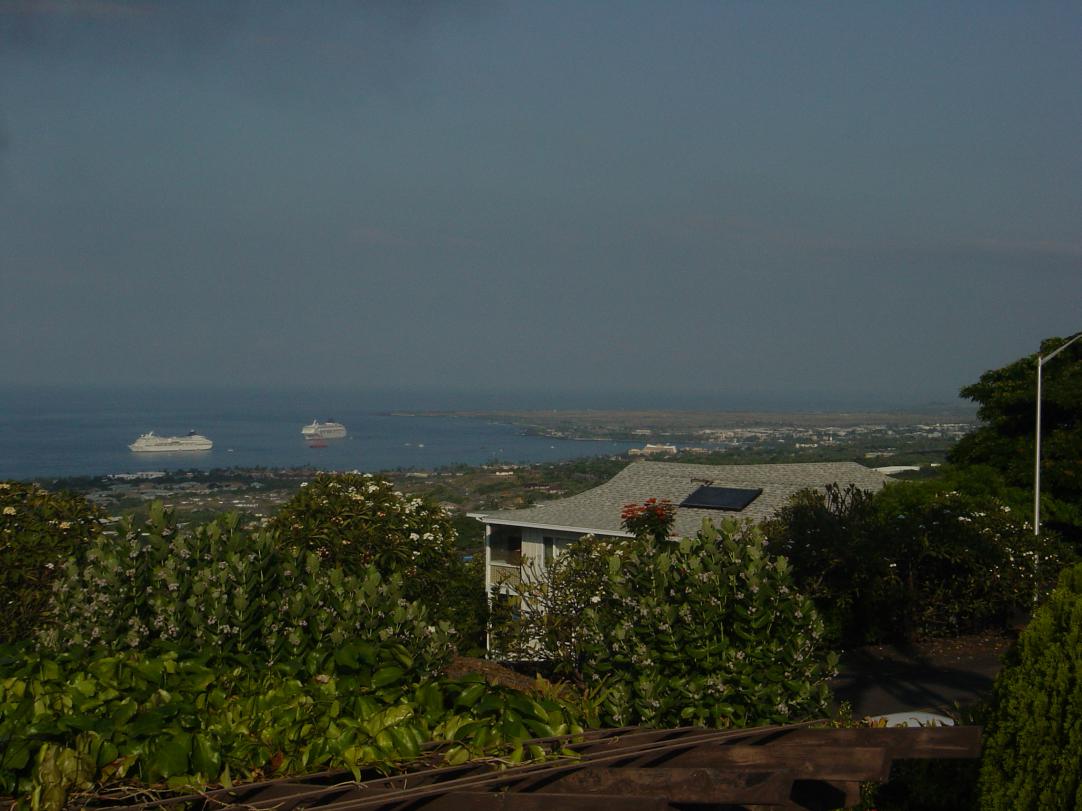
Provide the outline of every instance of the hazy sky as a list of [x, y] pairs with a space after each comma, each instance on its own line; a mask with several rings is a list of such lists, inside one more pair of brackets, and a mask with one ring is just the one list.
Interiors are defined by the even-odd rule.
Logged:
[[123, 2], [119, 0], [0, 0], [0, 380], [10, 384], [336, 385], [595, 392], [641, 389], [660, 405], [697, 392], [737, 406], [771, 399], [861, 405], [948, 400], [983, 371], [1035, 351], [1041, 338], [1082, 330], [1082, 3], [526, 2]]

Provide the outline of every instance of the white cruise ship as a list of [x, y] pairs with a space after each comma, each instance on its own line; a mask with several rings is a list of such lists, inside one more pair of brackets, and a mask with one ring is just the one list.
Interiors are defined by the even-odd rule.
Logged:
[[343, 438], [347, 434], [345, 426], [340, 423], [329, 420], [325, 422], [315, 420], [310, 424], [302, 427], [301, 432], [304, 437], [311, 439], [326, 439]]
[[204, 436], [192, 431], [187, 436], [157, 436], [152, 431], [142, 435], [133, 443], [128, 446], [132, 452], [163, 452], [196, 451], [210, 450], [214, 443]]

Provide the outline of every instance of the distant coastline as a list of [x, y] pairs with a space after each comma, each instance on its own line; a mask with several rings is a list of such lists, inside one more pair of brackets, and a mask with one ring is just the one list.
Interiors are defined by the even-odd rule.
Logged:
[[650, 436], [677, 438], [685, 442], [727, 430], [802, 431], [821, 431], [832, 428], [843, 430], [872, 426], [909, 432], [922, 426], [940, 426], [954, 435], [961, 435], [976, 423], [976, 408], [959, 407], [935, 409], [874, 411], [753, 411], [667, 410], [527, 410], [431, 412], [435, 415], [484, 420], [517, 426], [529, 434], [576, 441], [638, 440]]
[[[0, 478], [39, 479], [183, 469], [312, 467], [329, 470], [389, 470], [431, 469], [454, 464], [539, 463], [601, 455], [624, 455], [631, 449], [659, 441], [708, 452], [799, 443], [809, 445], [831, 439], [813, 432], [867, 425], [898, 426], [900, 435], [912, 432], [904, 426], [974, 423], [973, 410], [962, 407], [882, 411], [787, 411], [539, 409], [469, 409], [379, 408], [385, 404], [344, 392], [185, 391], [178, 389], [65, 389], [64, 397], [55, 388], [44, 390], [21, 389], [19, 395], [8, 399], [0, 415]], [[139, 459], [127, 449], [136, 437], [150, 430], [176, 435], [194, 430], [214, 440], [214, 448], [196, 459], [160, 457]], [[333, 414], [349, 427], [349, 436], [324, 448], [308, 448], [299, 430], [315, 414]]]

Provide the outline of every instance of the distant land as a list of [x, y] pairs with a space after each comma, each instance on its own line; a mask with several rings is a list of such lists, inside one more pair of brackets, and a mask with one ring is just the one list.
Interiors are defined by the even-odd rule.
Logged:
[[725, 442], [724, 438], [747, 433], [776, 436], [785, 434], [830, 436], [841, 432], [848, 435], [862, 428], [859, 433], [888, 434], [892, 432], [960, 436], [976, 425], [976, 408], [967, 406], [946, 406], [911, 410], [871, 411], [752, 411], [594, 410], [508, 410], [443, 412], [449, 415], [517, 425], [528, 433], [564, 439], [597, 440], [658, 440], [689, 442]]

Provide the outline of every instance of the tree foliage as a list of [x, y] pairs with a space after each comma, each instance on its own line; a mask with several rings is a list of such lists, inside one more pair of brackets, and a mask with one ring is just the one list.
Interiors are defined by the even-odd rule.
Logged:
[[536, 561], [528, 560], [523, 562], [521, 582], [516, 588], [518, 600], [516, 610], [494, 611], [490, 642], [493, 655], [508, 660], [543, 662], [555, 673], [564, 678], [581, 679], [583, 651], [584, 611], [600, 600], [607, 587], [608, 558], [623, 541], [585, 536], [565, 547], [543, 569]]
[[297, 556], [282, 548], [273, 532], [240, 530], [237, 515], [227, 515], [209, 524], [179, 532], [173, 514], [155, 503], [146, 526], [128, 523], [122, 537], [99, 537], [91, 542], [83, 563], [69, 562], [56, 582], [49, 611], [49, 621], [37, 634], [42, 647], [55, 651], [76, 647], [119, 651], [145, 649], [162, 642], [188, 649], [255, 655], [268, 664], [328, 652], [357, 639], [369, 643], [392, 640], [404, 647], [412, 661], [423, 662], [429, 672], [437, 672], [451, 655], [447, 624], [430, 619], [424, 607], [403, 597], [397, 577], [384, 578], [373, 565], [349, 575], [311, 551]]
[[518, 618], [492, 635], [507, 656], [553, 661], [558, 672], [595, 686], [602, 693], [601, 712], [605, 724], [741, 726], [761, 722], [780, 722], [824, 712], [832, 666], [819, 648], [823, 628], [811, 602], [794, 590], [787, 561], [767, 555], [759, 531], [732, 523], [718, 529], [707, 522], [695, 537], [678, 540], [658, 539], [650, 526], [634, 539], [582, 539], [562, 552], [546, 570], [528, 570], [520, 587], [521, 609]]
[[299, 490], [271, 521], [269, 528], [278, 532], [283, 543], [317, 553], [321, 558], [350, 571], [374, 565], [382, 574], [400, 574], [409, 577], [411, 592], [425, 592], [446, 560], [454, 557], [455, 537], [449, 516], [439, 507], [419, 497], [410, 498], [395, 490], [391, 482], [369, 474], [319, 474]]
[[1015, 809], [1076, 809], [1082, 807], [1082, 564], [1065, 570], [1051, 598], [1035, 614], [995, 682], [992, 715], [986, 727], [980, 783], [982, 807], [988, 811]]
[[53, 581], [67, 562], [81, 560], [90, 541], [99, 535], [104, 513], [81, 497], [64, 493], [52, 493], [33, 483], [0, 482], [0, 645], [28, 638], [38, 624], [47, 605]]
[[[1001, 471], [1009, 485], [1032, 491], [1034, 480], [1037, 357], [1035, 353], [983, 374], [977, 382], [961, 389], [961, 396], [978, 403], [979, 428], [962, 439], [951, 452], [951, 462], [963, 465], [990, 465]], [[1042, 465], [1041, 469], [1042, 519], [1074, 542], [1082, 542], [1082, 476], [1079, 471], [1082, 458], [1082, 341], [1078, 341], [1049, 362], [1042, 375]], [[1049, 338], [1042, 342], [1040, 354], [1045, 357], [1071, 338]]]
[[834, 674], [835, 658], [821, 652], [822, 624], [811, 602], [795, 590], [787, 560], [768, 555], [758, 529], [729, 523], [719, 529], [706, 520], [695, 537], [661, 542], [646, 533], [616, 548], [607, 558], [606, 587], [584, 612], [583, 678], [604, 683], [603, 719], [612, 724], [737, 726], [783, 722], [824, 714], [830, 698], [826, 680]]
[[[993, 493], [1000, 491], [994, 477], [977, 470], [973, 475], [953, 473], [939, 481], [894, 483], [876, 494], [831, 485], [824, 494], [811, 490], [798, 494], [766, 527], [772, 550], [791, 559], [798, 587], [810, 595], [825, 617], [831, 640], [844, 645], [951, 635], [1006, 625], [1013, 611], [1032, 605], [1034, 598], [1048, 592], [1059, 570], [1072, 555], [1052, 533], [1035, 539], [1029, 525]], [[951, 488], [970, 477], [979, 485], [965, 492]]]
[[405, 598], [425, 604], [431, 616], [447, 620], [458, 631], [459, 645], [465, 651], [483, 645], [487, 606], [482, 570], [467, 565], [456, 545], [456, 535], [450, 516], [440, 507], [421, 497], [408, 497], [395, 490], [393, 483], [370, 474], [319, 474], [286, 503], [268, 526], [279, 534], [280, 543], [301, 553], [308, 551], [354, 575], [372, 566], [384, 577], [400, 577]]
[[881, 548], [882, 539], [872, 493], [851, 485], [843, 489], [836, 484], [827, 487], [825, 494], [815, 490], [806, 490], [796, 494], [766, 527], [769, 547], [774, 554], [784, 555], [791, 563], [796, 587], [813, 599], [825, 623], [828, 638], [837, 643], [883, 638], [893, 626], [894, 617], [882, 614], [881, 606], [891, 601], [879, 592], [891, 588], [893, 579], [888, 560]]

